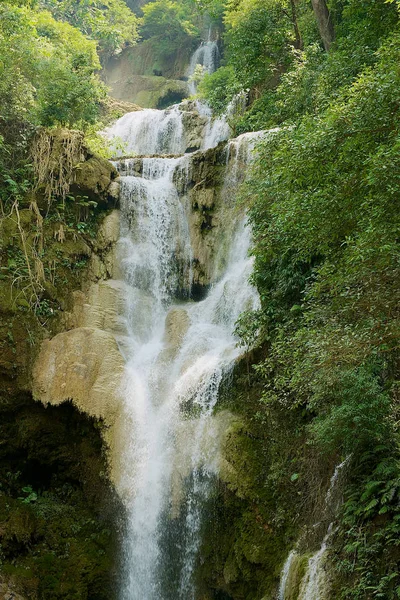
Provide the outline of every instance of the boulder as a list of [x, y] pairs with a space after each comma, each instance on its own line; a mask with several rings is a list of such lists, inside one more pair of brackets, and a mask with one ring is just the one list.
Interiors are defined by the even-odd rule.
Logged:
[[99, 156], [95, 155], [87, 160], [76, 165], [74, 169], [74, 181], [71, 187], [71, 192], [76, 195], [80, 194], [87, 197], [92, 200], [96, 201], [101, 207], [105, 208], [116, 205], [115, 189], [111, 188], [111, 194], [109, 194], [110, 183], [118, 177], [117, 171], [111, 162]]

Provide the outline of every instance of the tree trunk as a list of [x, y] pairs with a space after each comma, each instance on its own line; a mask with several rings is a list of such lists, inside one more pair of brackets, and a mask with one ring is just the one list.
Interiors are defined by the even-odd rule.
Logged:
[[297, 13], [296, 9], [295, 0], [290, 0], [291, 13], [291, 17], [294, 30], [295, 34], [295, 48], [301, 50], [303, 49], [303, 43], [298, 25], [297, 18]]
[[323, 43], [325, 50], [329, 51], [331, 45], [334, 40], [335, 35], [333, 22], [332, 22], [326, 0], [311, 0], [313, 9], [317, 22], [319, 30]]

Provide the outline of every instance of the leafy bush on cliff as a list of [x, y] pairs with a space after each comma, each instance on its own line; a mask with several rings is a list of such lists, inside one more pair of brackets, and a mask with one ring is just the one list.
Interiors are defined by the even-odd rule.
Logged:
[[[312, 111], [305, 110], [292, 124], [270, 134], [261, 145], [247, 192], [255, 242], [255, 262], [254, 280], [261, 292], [263, 337], [268, 350], [267, 357], [256, 369], [265, 379], [264, 404], [292, 409], [301, 406], [311, 418], [308, 428], [309, 441], [329, 456], [351, 456], [350, 486], [338, 536], [339, 568], [344, 579], [342, 593], [344, 598], [395, 597], [399, 581], [394, 561], [380, 562], [382, 549], [396, 557], [399, 513], [398, 490], [393, 481], [399, 477], [398, 393], [400, 328], [399, 298], [400, 254], [398, 242], [400, 227], [398, 200], [400, 193], [399, 166], [400, 38], [398, 32], [387, 35], [373, 57], [374, 67], [366, 66], [358, 75], [335, 91], [330, 87], [330, 102]], [[328, 60], [333, 70], [335, 55], [333, 50]], [[387, 492], [390, 502], [381, 500]], [[391, 464], [389, 472], [382, 467]]]

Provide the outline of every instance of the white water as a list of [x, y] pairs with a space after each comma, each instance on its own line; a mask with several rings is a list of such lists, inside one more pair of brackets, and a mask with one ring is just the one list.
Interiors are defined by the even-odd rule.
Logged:
[[189, 91], [191, 95], [195, 95], [197, 91], [196, 83], [191, 79], [196, 71], [196, 67], [199, 65], [203, 68], [203, 72], [211, 74], [218, 68], [219, 64], [220, 56], [217, 42], [210, 39], [210, 35], [209, 38], [206, 42], [202, 42], [198, 49], [192, 55], [187, 74], [189, 82]]
[[[111, 127], [104, 131], [108, 138], [114, 143], [116, 156], [127, 155], [149, 156], [156, 155], [181, 155], [186, 152], [188, 135], [184, 123], [184, 114], [185, 106], [177, 105], [164, 110], [146, 109], [139, 111], [128, 113], [122, 117]], [[228, 139], [230, 132], [230, 128], [225, 117], [213, 120], [211, 110], [205, 105], [196, 101], [196, 110], [199, 117], [205, 121], [203, 128], [201, 148], [203, 150], [215, 147], [219, 143]]]
[[278, 596], [278, 600], [285, 600], [288, 582], [293, 563], [295, 559], [298, 555], [297, 555], [296, 551], [292, 550], [289, 554], [287, 560], [286, 560], [282, 570], [280, 583]]
[[164, 110], [147, 109], [126, 114], [117, 121], [113, 126], [106, 131], [108, 138], [116, 138], [123, 142], [124, 149], [122, 153], [126, 155], [135, 154], [139, 155], [184, 154], [186, 146], [182, 117], [182, 113], [178, 106], [174, 106], [168, 109]]
[[[325, 561], [330, 539], [334, 532], [334, 524], [331, 522], [323, 539], [319, 550], [309, 558], [306, 572], [301, 583], [298, 600], [322, 600], [326, 598], [327, 584], [327, 576], [325, 568]], [[349, 461], [351, 456], [349, 456], [336, 466], [330, 481], [329, 487], [325, 497], [324, 508], [324, 518], [334, 518], [340, 506], [341, 498], [337, 491], [340, 474]], [[291, 570], [298, 555], [298, 553], [293, 549], [289, 554], [282, 570], [278, 596], [278, 600], [284, 600], [288, 596]]]
[[[120, 262], [127, 290], [125, 318], [128, 335], [119, 340], [126, 362], [123, 386], [124, 416], [120, 443], [123, 453], [120, 469], [119, 492], [127, 508], [128, 522], [124, 550], [124, 579], [120, 600], [190, 600], [195, 598], [193, 575], [201, 542], [201, 530], [210, 490], [218, 470], [218, 431], [213, 414], [221, 381], [230, 371], [240, 352], [233, 332], [236, 321], [242, 311], [258, 306], [258, 296], [248, 281], [253, 266], [248, 254], [250, 235], [243, 216], [236, 216], [235, 233], [225, 261], [227, 268], [202, 302], [176, 300], [190, 294], [193, 261], [187, 211], [173, 182], [187, 178], [191, 155], [174, 158], [129, 159], [116, 163], [121, 173], [121, 214]], [[173, 116], [166, 111], [142, 111], [124, 116], [108, 134], [124, 138], [136, 152], [143, 154], [179, 152], [177, 108], [172, 108]], [[249, 157], [248, 139], [237, 140], [238, 152], [227, 151], [226, 180], [237, 182], [239, 156], [242, 170]], [[175, 124], [168, 129], [163, 126], [166, 120]], [[156, 125], [163, 134], [156, 135]]]
[[[106, 129], [104, 133], [114, 147], [115, 156], [183, 155], [187, 150], [188, 133], [185, 128], [184, 113], [187, 108], [182, 104], [172, 106], [163, 110], [145, 109], [125, 114], [113, 126]], [[201, 149], [205, 150], [215, 147], [222, 141], [228, 140], [231, 130], [227, 120], [235, 110], [238, 100], [234, 98], [228, 108], [226, 115], [214, 119], [210, 108], [205, 104], [199, 101], [195, 102], [195, 109], [199, 116], [205, 123], [203, 128]], [[217, 42], [210, 39], [211, 31], [209, 40], [201, 44], [191, 57], [190, 64], [187, 71], [188, 81], [188, 90], [190, 95], [196, 95], [196, 84], [191, 78], [195, 71], [197, 65], [201, 65], [206, 73], [213, 73], [219, 66], [219, 51]]]

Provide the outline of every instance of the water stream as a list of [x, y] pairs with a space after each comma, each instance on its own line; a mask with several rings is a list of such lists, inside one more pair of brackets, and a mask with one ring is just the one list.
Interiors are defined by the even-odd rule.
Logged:
[[[323, 538], [320, 548], [308, 560], [306, 571], [300, 583], [298, 596], [296, 595], [297, 600], [323, 600], [329, 596], [329, 585], [327, 579], [327, 574], [325, 568], [325, 562], [328, 548], [334, 531], [334, 520], [340, 507], [342, 499], [338, 485], [340, 477], [344, 469], [350, 460], [350, 455], [346, 459], [336, 466], [331, 478], [324, 502], [323, 513], [323, 518], [328, 520], [329, 524], [326, 533]], [[288, 598], [294, 598], [291, 587], [296, 579], [296, 571], [300, 556], [294, 549], [289, 553], [282, 570], [278, 596], [278, 600], [285, 600]]]
[[[190, 207], [181, 196], [188, 179], [192, 154], [170, 158], [162, 155], [183, 153], [180, 106], [167, 111], [143, 111], [129, 114], [118, 121], [108, 134], [123, 136], [134, 153], [159, 156], [140, 159], [124, 159], [115, 163], [121, 174], [121, 236], [119, 244], [119, 262], [125, 285], [125, 333], [117, 339], [126, 361], [122, 392], [124, 400], [124, 423], [120, 442], [122, 450], [119, 491], [127, 509], [128, 521], [124, 547], [124, 578], [120, 600], [190, 600], [196, 597], [194, 575], [201, 543], [202, 526], [208, 498], [218, 471], [220, 427], [214, 413], [220, 383], [229, 372], [240, 353], [233, 331], [241, 311], [258, 305], [258, 295], [248, 281], [252, 268], [252, 260], [248, 255], [250, 236], [243, 214], [231, 210], [233, 236], [229, 247], [216, 248], [215, 255], [225, 252], [225, 269], [201, 301], [191, 301], [193, 253], [190, 226]], [[252, 137], [250, 133], [227, 146], [226, 183], [232, 185], [238, 182], [239, 158], [241, 170], [249, 158]]]

